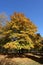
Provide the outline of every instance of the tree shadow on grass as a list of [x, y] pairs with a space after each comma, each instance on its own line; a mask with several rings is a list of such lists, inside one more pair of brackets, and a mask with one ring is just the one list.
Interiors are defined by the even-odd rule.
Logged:
[[29, 58], [35, 61], [41, 63], [39, 64], [43, 64], [43, 56], [39, 57], [41, 58], [36, 57], [33, 55], [34, 56], [29, 55], [25, 55], [25, 57]]
[[32, 57], [32, 55], [24, 54], [10, 54], [5, 57], [7, 58], [29, 58], [35, 61], [41, 63], [39, 64], [43, 64], [43, 56], [42, 56], [39, 58], [33, 55]]
[[23, 54], [7, 54], [6, 58], [19, 58], [17, 57], [21, 58], [25, 58], [25, 55]]

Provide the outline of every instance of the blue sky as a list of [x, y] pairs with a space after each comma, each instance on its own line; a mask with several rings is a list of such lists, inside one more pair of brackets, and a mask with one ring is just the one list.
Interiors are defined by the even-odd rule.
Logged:
[[38, 33], [40, 33], [43, 37], [43, 0], [0, 0], [0, 13], [3, 13], [4, 12], [9, 16], [15, 12], [19, 12], [24, 13], [26, 17], [30, 18], [30, 20], [34, 23], [35, 23], [38, 28]]

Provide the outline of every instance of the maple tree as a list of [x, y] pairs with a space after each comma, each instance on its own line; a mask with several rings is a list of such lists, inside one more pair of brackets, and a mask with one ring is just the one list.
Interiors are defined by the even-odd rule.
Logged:
[[[31, 19], [26, 18], [24, 14], [19, 13], [15, 13], [9, 18], [11, 18], [10, 21], [7, 21], [5, 26], [1, 29], [3, 29], [3, 31], [0, 35], [0, 37], [3, 37], [1, 38], [0, 39], [1, 44], [0, 42], [0, 44], [6, 49], [15, 49], [19, 50], [24, 49], [28, 49], [29, 50], [33, 48], [33, 49], [39, 47], [40, 46], [41, 46], [39, 42], [40, 42], [40, 40], [41, 37], [36, 34], [37, 30], [37, 26], [36, 28], [35, 24], [34, 24], [29, 20]], [[40, 37], [40, 38], [39, 38], [39, 37]], [[36, 46], [37, 46], [37, 47], [36, 47]]]

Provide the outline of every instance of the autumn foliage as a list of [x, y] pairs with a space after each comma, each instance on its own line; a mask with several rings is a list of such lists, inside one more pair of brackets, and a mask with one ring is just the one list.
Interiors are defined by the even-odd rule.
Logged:
[[19, 50], [24, 49], [30, 50], [31, 49], [36, 49], [40, 50], [43, 46], [41, 43], [42, 37], [40, 35], [36, 34], [37, 30], [37, 27], [32, 23], [30, 19], [26, 18], [24, 14], [20, 13], [15, 13], [10, 17], [10, 21], [6, 21], [6, 24], [3, 26], [2, 27], [0, 23], [0, 46], [4, 47], [6, 49], [11, 49], [9, 50], [15, 49]]

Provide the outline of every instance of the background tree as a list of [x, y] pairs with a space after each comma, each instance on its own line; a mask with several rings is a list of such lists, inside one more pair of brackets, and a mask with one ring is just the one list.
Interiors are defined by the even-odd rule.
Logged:
[[[4, 43], [5, 41], [4, 41], [4, 38], [5, 36], [3, 34], [4, 33], [4, 27], [7, 21], [7, 16], [3, 13], [0, 14], [0, 45], [3, 42]], [[3, 41], [4, 41], [4, 42]]]

